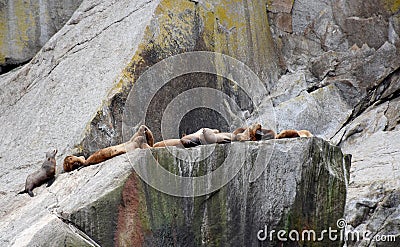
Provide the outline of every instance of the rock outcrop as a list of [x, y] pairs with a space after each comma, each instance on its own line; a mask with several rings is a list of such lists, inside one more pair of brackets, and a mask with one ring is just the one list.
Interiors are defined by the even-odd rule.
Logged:
[[0, 73], [4, 73], [13, 68], [29, 61], [56, 32], [61, 29], [79, 6], [82, 0], [42, 1], [25, 1], [19, 0], [15, 1], [9, 0], [2, 0], [0, 3]]
[[[353, 161], [347, 199], [346, 218], [349, 224], [349, 230], [370, 230], [373, 235], [390, 234], [397, 236], [396, 242], [359, 241], [348, 243], [348, 246], [397, 246], [399, 242], [398, 216], [399, 204], [396, 198], [400, 178], [398, 157], [399, 129], [399, 99], [400, 85], [399, 81], [400, 53], [399, 27], [400, 9], [400, 1], [310, 1], [306, 0], [296, 1], [272, 1], [268, 3], [269, 17], [277, 47], [282, 51], [281, 56], [288, 72], [279, 79], [278, 85], [286, 85], [287, 88], [272, 91], [272, 99], [279, 110], [278, 119], [278, 130], [285, 128], [309, 128], [317, 135], [328, 139], [342, 147], [344, 152], [353, 155]], [[283, 101], [282, 92], [291, 95], [291, 99]], [[252, 119], [263, 120], [262, 114]], [[287, 77], [294, 79], [287, 83]]]
[[[300, 234], [304, 230], [314, 230], [318, 234], [328, 226], [340, 231], [335, 222], [342, 217], [345, 204], [346, 184], [350, 162], [349, 157], [343, 155], [339, 149], [318, 138], [297, 138], [284, 140], [200, 146], [192, 149], [162, 148], [135, 151], [112, 159], [103, 163], [69, 173], [60, 174], [54, 184], [47, 189], [44, 185], [36, 190], [37, 197], [22, 196], [18, 198], [19, 206], [11, 209], [7, 215], [2, 217], [0, 244], [4, 246], [27, 246], [47, 244], [51, 241], [51, 246], [119, 246], [258, 246], [276, 246], [279, 242], [275, 233], [272, 243], [269, 237], [270, 230], [297, 230]], [[224, 162], [230, 154], [235, 162], [223, 167], [225, 175], [234, 168], [237, 173], [226, 185], [208, 195], [197, 197], [177, 197], [165, 194], [145, 183], [132, 169], [142, 165], [152, 179], [160, 179], [159, 174], [154, 173], [153, 157], [166, 169], [177, 175], [198, 177], [209, 174]], [[314, 246], [341, 246], [340, 238], [333, 242], [327, 237], [322, 241], [308, 243]], [[257, 180], [250, 182], [251, 175], [260, 164], [262, 169]], [[182, 191], [196, 190], [196, 187], [181, 187], [178, 180], [173, 180]], [[182, 160], [176, 157], [189, 155], [191, 160]], [[258, 234], [259, 230], [264, 230], [267, 225], [269, 231]], [[265, 150], [273, 150], [269, 155], [265, 155]], [[261, 239], [266, 238], [261, 243], [258, 239], [257, 234]], [[295, 241], [290, 244], [298, 246]]]

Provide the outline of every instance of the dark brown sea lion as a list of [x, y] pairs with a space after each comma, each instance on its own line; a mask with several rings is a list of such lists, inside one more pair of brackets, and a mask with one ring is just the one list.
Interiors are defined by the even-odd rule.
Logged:
[[272, 130], [261, 128], [261, 133], [256, 134], [256, 139], [259, 140], [265, 140], [274, 139], [276, 135], [276, 133]]
[[56, 167], [56, 163], [55, 156], [57, 152], [56, 148], [52, 151], [46, 153], [46, 158], [42, 165], [40, 169], [33, 173], [28, 176], [26, 180], [25, 186], [25, 190], [22, 191], [17, 194], [28, 193], [32, 198], [34, 195], [32, 190], [37, 187], [38, 187], [47, 182], [47, 187], [48, 187], [53, 183], [55, 179]]

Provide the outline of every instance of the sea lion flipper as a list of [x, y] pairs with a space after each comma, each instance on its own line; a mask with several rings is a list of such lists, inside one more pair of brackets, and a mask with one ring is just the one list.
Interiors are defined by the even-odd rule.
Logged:
[[27, 193], [27, 191], [25, 190], [18, 192], [16, 195]]
[[231, 139], [227, 138], [223, 138], [225, 139], [221, 142], [219, 143], [224, 144], [231, 143]]
[[198, 146], [198, 144], [189, 139], [183, 138], [181, 140], [182, 145], [187, 148], [192, 147]]
[[28, 190], [27, 193], [28, 193], [30, 197], [34, 197], [34, 195], [32, 191], [30, 190]]
[[55, 177], [51, 178], [47, 183], [46, 187], [47, 187], [51, 186], [54, 182], [55, 181]]

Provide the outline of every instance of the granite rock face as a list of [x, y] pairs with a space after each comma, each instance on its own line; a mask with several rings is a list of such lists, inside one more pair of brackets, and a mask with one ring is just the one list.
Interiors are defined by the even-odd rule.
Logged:
[[19, 0], [15, 1], [9, 0], [2, 0], [0, 3], [0, 73], [4, 73], [9, 70], [17, 66], [30, 60], [57, 31], [61, 29], [79, 6], [82, 0], [45, 1], [25, 1]]
[[[5, 215], [13, 206], [12, 199], [16, 192], [23, 189], [26, 177], [40, 166], [46, 151], [57, 148], [59, 153], [56, 157], [59, 173], [63, 158], [74, 150], [82, 149], [79, 145], [96, 116], [98, 111], [105, 115], [110, 112], [103, 110], [103, 105], [118, 84], [122, 70], [126, 67], [138, 46], [158, 2], [134, 1], [102, 1], [98, 2], [84, 1], [65, 26], [49, 40], [33, 60], [20, 69], [0, 76], [0, 106], [1, 112], [0, 121], [3, 128], [0, 139], [6, 144], [0, 147], [2, 170], [0, 176], [2, 183], [1, 191], [0, 216]], [[107, 133], [112, 127], [112, 123], [96, 123], [94, 128], [104, 130], [109, 141], [114, 134], [113, 130]], [[97, 145], [96, 141], [92, 139], [92, 145]], [[99, 142], [99, 148], [104, 146]]]
[[[273, 35], [276, 45], [281, 52], [280, 56], [287, 71], [280, 80], [288, 75], [305, 74], [305, 83], [285, 83], [286, 88], [272, 91], [272, 101], [275, 93], [296, 91], [292, 98], [277, 104], [278, 131], [286, 128], [309, 129], [318, 136], [323, 137], [342, 147], [344, 152], [353, 155], [350, 181], [345, 215], [349, 225], [349, 230], [368, 230], [375, 236], [387, 234], [398, 236], [399, 231], [397, 227], [399, 204], [396, 200], [397, 191], [400, 187], [398, 170], [399, 164], [398, 157], [399, 101], [400, 92], [399, 69], [399, 37], [400, 31], [399, 24], [400, 1], [320, 1], [297, 0], [284, 4], [287, 8], [278, 8], [274, 5], [282, 5], [284, 1], [270, 1], [277, 3], [269, 4], [268, 8]], [[398, 246], [400, 239], [397, 237], [395, 242], [362, 241], [348, 242], [347, 246]], [[254, 120], [268, 121], [269, 116], [261, 114], [252, 116]], [[282, 23], [276, 17], [278, 13], [292, 16], [286, 18], [288, 23]], [[391, 201], [390, 206], [384, 207], [386, 199]]]
[[[30, 62], [20, 69], [0, 76], [0, 122], [2, 127], [0, 153], [1, 168], [0, 177], [0, 217], [21, 217], [19, 210], [27, 201], [13, 195], [22, 189], [26, 176], [40, 165], [46, 150], [58, 148], [58, 165], [67, 154], [88, 155], [101, 148], [119, 143], [130, 136], [123, 134], [123, 116], [128, 95], [143, 72], [161, 60], [188, 51], [213, 51], [229, 55], [248, 65], [261, 80], [270, 96], [253, 103], [243, 90], [222, 77], [206, 74], [190, 74], [175, 78], [161, 90], [148, 109], [149, 117], [146, 122], [154, 132], [157, 141], [161, 138], [160, 129], [161, 116], [170, 101], [183, 92], [196, 87], [210, 87], [221, 91], [233, 99], [240, 109], [230, 115], [245, 115], [247, 124], [257, 121], [266, 126], [272, 123], [271, 128], [278, 132], [285, 128], [306, 129], [340, 147], [354, 157], [347, 193], [347, 200], [344, 214], [348, 224], [348, 230], [368, 230], [375, 234], [398, 234], [399, 147], [400, 95], [399, 71], [400, 63], [400, 5], [398, 0], [360, 1], [356, 0], [314, 1], [309, 0], [279, 1], [275, 0], [259, 1], [104, 1], [84, 0], [65, 25], [50, 39]], [[86, 210], [68, 214], [27, 220], [23, 224], [45, 229], [50, 221], [58, 232], [66, 231], [60, 241], [81, 243], [85, 241], [114, 241], [123, 244], [131, 238], [122, 236], [115, 240], [105, 240], [103, 233], [115, 228], [115, 224], [94, 228], [88, 225], [94, 214], [87, 206]], [[203, 126], [216, 127], [228, 131], [231, 126], [218, 113], [201, 109], [183, 116], [178, 134], [189, 133]], [[171, 228], [151, 228], [149, 223], [141, 226], [139, 231], [121, 230], [147, 244], [162, 243], [159, 237], [147, 238], [140, 234], [147, 229], [158, 229], [155, 236], [171, 236], [174, 243], [176, 234]], [[347, 246], [398, 246], [398, 242], [357, 241], [347, 242]], [[124, 177], [131, 188], [140, 187], [137, 179], [129, 180], [127, 174], [119, 173], [114, 176], [118, 185], [110, 183], [109, 188], [120, 188]], [[229, 229], [217, 224], [211, 230], [199, 223], [204, 234], [200, 239], [208, 242], [208, 236], [220, 229]], [[77, 184], [95, 183], [92, 179], [80, 180], [81, 173], [59, 175], [60, 180], [68, 176], [77, 176]], [[113, 196], [102, 199], [99, 208], [115, 207]], [[131, 211], [132, 206], [122, 209], [135, 220], [143, 208]], [[122, 205], [143, 205], [127, 194], [127, 199]], [[28, 243], [33, 235], [30, 228], [19, 240]], [[10, 230], [3, 239], [6, 245], [16, 237]], [[40, 188], [35, 191], [39, 199], [46, 190]], [[215, 97], [206, 97], [203, 102], [217, 102]], [[130, 228], [132, 222], [123, 222], [121, 227]], [[274, 114], [269, 113], [271, 101], [275, 107]], [[217, 193], [222, 196], [230, 190], [226, 188]], [[225, 68], [217, 60], [214, 67]], [[185, 235], [189, 241], [194, 241], [193, 235]], [[75, 224], [79, 225], [85, 232], [79, 232]], [[11, 224], [19, 233], [25, 231]], [[116, 218], [115, 214], [107, 215], [107, 219]], [[140, 123], [137, 119], [130, 124], [134, 126]], [[184, 222], [191, 222], [186, 214]], [[250, 194], [247, 189], [238, 191]], [[97, 191], [106, 193], [105, 188]]]
[[[50, 188], [41, 187], [34, 190], [37, 195], [34, 199], [24, 195], [14, 199], [19, 205], [2, 218], [0, 243], [5, 246], [30, 246], [50, 241], [52, 246], [63, 246], [67, 243], [83, 246], [168, 246], [276, 246], [279, 242], [275, 234], [272, 242], [268, 235], [271, 230], [313, 230], [318, 233], [328, 226], [337, 229], [336, 220], [342, 217], [345, 204], [346, 186], [350, 161], [339, 149], [318, 138], [298, 138], [287, 140], [239, 143], [202, 146], [186, 150], [174, 148], [170, 150], [162, 148], [135, 151], [112, 159], [103, 163], [68, 173], [60, 174]], [[238, 167], [236, 175], [226, 185], [207, 195], [196, 197], [177, 197], [168, 195], [155, 189], [144, 182], [133, 169], [138, 169], [138, 165], [144, 166], [147, 175], [160, 178], [154, 171], [152, 164], [154, 158], [168, 171], [181, 176], [200, 176], [209, 174], [224, 162], [228, 155], [233, 155], [234, 163], [224, 166], [225, 174], [234, 167]], [[332, 241], [326, 239], [321, 242], [309, 242], [310, 246], [341, 246], [341, 241]], [[261, 165], [261, 172], [255, 181], [250, 181], [251, 174], [258, 170], [257, 165]], [[183, 160], [176, 158], [189, 152], [191, 160]], [[291, 246], [298, 246], [296, 241], [287, 244]], [[269, 155], [265, 155], [266, 150], [274, 150]], [[179, 180], [171, 180], [180, 187]], [[189, 186], [181, 190], [191, 190]], [[266, 225], [269, 232], [264, 232]], [[257, 235], [263, 240], [259, 242]]]

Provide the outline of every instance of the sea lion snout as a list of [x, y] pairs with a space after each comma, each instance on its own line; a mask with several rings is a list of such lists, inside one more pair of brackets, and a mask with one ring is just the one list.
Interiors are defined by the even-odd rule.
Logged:
[[57, 149], [53, 149], [52, 151], [48, 152], [46, 152], [46, 158], [49, 158], [47, 159], [51, 158], [55, 158], [56, 155], [58, 151]]

